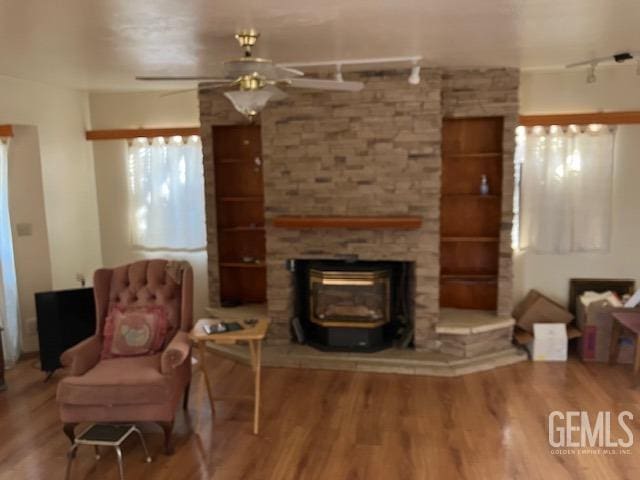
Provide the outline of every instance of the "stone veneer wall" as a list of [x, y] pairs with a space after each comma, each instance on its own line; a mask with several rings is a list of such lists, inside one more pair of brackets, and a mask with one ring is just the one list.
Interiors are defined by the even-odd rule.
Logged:
[[[437, 69], [423, 69], [421, 83], [416, 86], [408, 84], [406, 71], [369, 72], [349, 75], [349, 79], [361, 79], [367, 86], [359, 93], [318, 92], [289, 89], [287, 100], [269, 105], [261, 115], [263, 148], [266, 216], [268, 308], [271, 319], [270, 342], [289, 342], [289, 322], [293, 312], [293, 278], [284, 266], [287, 258], [330, 258], [343, 254], [355, 254], [366, 260], [394, 260], [415, 262], [414, 291], [415, 344], [417, 348], [431, 349], [437, 346], [433, 325], [437, 322], [439, 307], [439, 227], [441, 158], [440, 151], [442, 117], [505, 116], [505, 166], [503, 170], [503, 214], [499, 290], [499, 312], [508, 313], [511, 303], [511, 259], [510, 234], [513, 181], [513, 140], [517, 117], [518, 71], [498, 69], [441, 71]], [[241, 123], [245, 121], [218, 92], [200, 89], [201, 124], [205, 165], [210, 296], [212, 304], [219, 304], [219, 290], [211, 126]], [[289, 230], [272, 227], [273, 217], [283, 215], [419, 215], [423, 217], [423, 228], [413, 231], [317, 230]]]

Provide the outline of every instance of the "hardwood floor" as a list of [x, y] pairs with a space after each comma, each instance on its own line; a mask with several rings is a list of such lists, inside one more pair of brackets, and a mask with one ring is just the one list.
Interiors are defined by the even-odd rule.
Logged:
[[[353, 479], [640, 479], [640, 390], [632, 390], [629, 367], [585, 364], [573, 359], [566, 364], [524, 363], [457, 378], [443, 378], [278, 368], [264, 368], [261, 435], [252, 435], [252, 405], [217, 403], [217, 414], [213, 421], [200, 386], [200, 374], [195, 376], [188, 414], [180, 412], [174, 434], [176, 452], [171, 458], [161, 454], [161, 429], [152, 425], [143, 427], [154, 461], [145, 465], [143, 451], [134, 437], [124, 445], [125, 475], [126, 479], [328, 479], [332, 480]], [[9, 390], [0, 393], [0, 479], [63, 479], [68, 443], [62, 432], [55, 401], [56, 376], [48, 383], [42, 383], [44, 376], [29, 359], [6, 373]], [[554, 410], [620, 411], [629, 409], [634, 415], [632, 427], [637, 442], [629, 455], [551, 455], [548, 443], [547, 414]], [[251, 391], [250, 369], [219, 357], [210, 356], [210, 373], [218, 391], [236, 395]], [[72, 479], [118, 479], [115, 456], [107, 450], [100, 461], [95, 461], [91, 447], [80, 448], [73, 470]], [[188, 434], [191, 423], [196, 433]]]

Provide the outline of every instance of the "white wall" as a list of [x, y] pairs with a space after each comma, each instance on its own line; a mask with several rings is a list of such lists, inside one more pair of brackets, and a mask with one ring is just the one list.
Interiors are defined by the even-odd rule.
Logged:
[[[114, 266], [145, 258], [176, 258], [188, 260], [195, 269], [194, 315], [199, 316], [204, 315], [204, 309], [208, 304], [207, 256], [205, 251], [199, 252], [147, 252], [131, 247], [129, 239], [129, 229], [127, 203], [127, 188], [126, 165], [127, 143], [123, 140], [93, 142], [102, 244], [102, 255], [106, 266]], [[196, 91], [163, 97], [161, 92], [129, 93], [91, 93], [90, 98], [90, 107], [93, 129], [107, 129], [153, 127], [198, 126], [199, 122], [199, 112]]]
[[0, 77], [0, 123], [31, 125], [37, 127], [40, 145], [42, 174], [52, 271], [53, 289], [77, 287], [76, 273], [82, 273], [90, 277], [93, 270], [101, 264], [100, 244], [92, 153], [84, 137], [87, 100], [87, 95], [79, 91], [4, 77]]
[[[39, 148], [49, 250], [37, 252], [44, 263], [50, 261], [52, 288], [59, 289], [77, 287], [76, 273], [81, 273], [90, 278], [93, 270], [102, 264], [92, 152], [84, 137], [86, 126], [88, 97], [86, 93], [45, 84], [20, 80], [0, 76], [0, 124], [28, 125], [36, 128]], [[33, 192], [35, 199], [40, 192]]]
[[157, 91], [153, 92], [118, 93], [91, 93], [89, 97], [90, 101], [90, 110], [93, 129], [143, 128], [154, 127], [190, 127], [199, 125], [199, 110], [197, 90], [177, 93]]
[[[558, 255], [537, 254], [522, 252], [515, 254], [515, 301], [519, 300], [530, 288], [536, 288], [563, 303], [567, 303], [569, 279], [575, 277], [632, 278], [640, 283], [640, 256], [637, 246], [640, 241], [640, 125], [619, 126], [616, 134], [614, 160], [613, 201], [611, 250], [606, 254], [595, 254], [581, 253]], [[634, 69], [626, 67], [601, 68], [597, 73], [597, 83], [586, 84], [586, 71], [554, 72], [524, 72], [521, 78], [520, 102], [521, 114], [568, 113], [607, 111], [640, 110], [640, 78], [635, 75]]]
[[[36, 292], [49, 291], [52, 287], [52, 277], [43, 185], [41, 170], [41, 161], [37, 128], [32, 126], [13, 126], [14, 135], [9, 146], [9, 203], [18, 291], [19, 303], [22, 331], [22, 351], [34, 351], [38, 349], [38, 342], [34, 296]], [[24, 231], [27, 225], [31, 231]]]
[[634, 66], [621, 66], [605, 67], [597, 69], [597, 82], [590, 84], [586, 83], [586, 69], [553, 71], [523, 72], [521, 76], [520, 93], [520, 114], [572, 113], [582, 113], [598, 111], [615, 111], [640, 110], [640, 77], [636, 75]]

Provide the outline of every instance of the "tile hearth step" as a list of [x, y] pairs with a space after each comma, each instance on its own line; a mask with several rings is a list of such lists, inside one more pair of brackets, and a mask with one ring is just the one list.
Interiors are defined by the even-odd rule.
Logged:
[[440, 351], [459, 357], [470, 358], [511, 347], [514, 319], [510, 317], [501, 317], [492, 312], [473, 310], [451, 309], [441, 309], [440, 318], [435, 330], [441, 343]]
[[467, 310], [461, 309], [443, 308], [440, 312], [439, 321], [436, 327], [436, 333], [440, 334], [459, 335], [467, 335], [477, 333], [481, 333], [515, 326], [515, 320], [511, 317], [502, 317], [498, 316], [493, 312], [478, 310]]
[[[269, 367], [286, 367], [370, 372], [451, 377], [487, 370], [527, 360], [525, 354], [513, 346], [471, 358], [463, 358], [439, 352], [424, 352], [411, 349], [389, 349], [373, 353], [324, 352], [305, 345], [291, 344], [293, 345], [264, 345], [263, 350], [263, 365]], [[248, 365], [249, 355], [246, 348], [236, 345], [220, 345], [208, 344], [211, 350], [227, 357]]]

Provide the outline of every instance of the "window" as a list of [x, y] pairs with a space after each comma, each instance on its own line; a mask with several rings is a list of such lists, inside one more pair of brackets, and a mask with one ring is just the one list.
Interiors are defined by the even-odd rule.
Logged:
[[521, 177], [520, 188], [521, 202], [519, 208], [514, 208], [514, 221], [520, 222], [519, 238], [519, 248], [543, 253], [590, 252], [606, 252], [609, 248], [610, 234], [614, 131], [605, 126], [595, 125], [580, 127], [571, 125], [565, 128], [554, 126], [549, 128], [537, 127], [530, 128], [518, 127], [515, 163], [517, 175]]
[[128, 153], [129, 204], [132, 243], [136, 246], [147, 249], [185, 250], [200, 250], [206, 246], [203, 163], [201, 142], [198, 136], [183, 137], [177, 136], [167, 139], [160, 137], [151, 139], [141, 138], [131, 142]]

